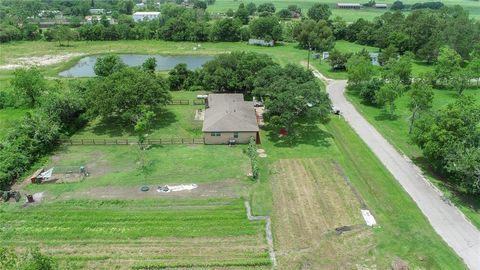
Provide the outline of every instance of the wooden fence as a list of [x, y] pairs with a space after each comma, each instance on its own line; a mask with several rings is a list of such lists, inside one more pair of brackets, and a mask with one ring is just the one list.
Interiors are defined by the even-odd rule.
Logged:
[[[62, 139], [58, 142], [63, 145], [134, 145], [138, 144], [138, 140], [134, 139]], [[163, 145], [184, 144], [205, 144], [205, 138], [169, 138], [167, 139], [147, 139], [143, 144], [150, 145]]]
[[190, 101], [188, 100], [178, 99], [174, 99], [176, 100], [171, 100], [169, 103], [169, 105], [189, 105], [190, 103]]
[[[190, 104], [190, 100], [186, 99], [176, 99], [172, 100], [167, 104], [172, 105], [188, 105]], [[192, 100], [193, 105], [203, 105], [205, 104], [205, 100], [203, 99], [196, 99]]]

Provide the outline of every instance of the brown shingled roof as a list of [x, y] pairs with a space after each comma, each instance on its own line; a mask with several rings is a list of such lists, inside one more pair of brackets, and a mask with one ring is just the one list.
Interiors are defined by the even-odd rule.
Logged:
[[208, 99], [208, 107], [205, 112], [205, 117], [202, 132], [254, 132], [259, 131], [254, 108], [253, 102], [248, 101], [244, 101], [243, 94], [209, 94]]

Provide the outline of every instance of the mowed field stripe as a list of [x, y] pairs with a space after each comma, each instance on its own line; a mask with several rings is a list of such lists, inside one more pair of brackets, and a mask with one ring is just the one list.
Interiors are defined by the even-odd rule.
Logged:
[[[273, 214], [274, 233], [276, 242], [276, 250], [280, 269], [336, 269], [336, 267], [351, 266], [355, 265], [355, 258], [359, 259], [365, 256], [365, 248], [356, 248], [363, 243], [369, 243], [370, 232], [361, 221], [360, 212], [360, 206], [352, 191], [339, 174], [330, 160], [320, 159], [282, 159], [273, 164], [274, 170], [277, 172], [272, 178], [274, 209]], [[341, 226], [352, 226], [352, 231], [341, 234], [336, 234], [334, 229]]]

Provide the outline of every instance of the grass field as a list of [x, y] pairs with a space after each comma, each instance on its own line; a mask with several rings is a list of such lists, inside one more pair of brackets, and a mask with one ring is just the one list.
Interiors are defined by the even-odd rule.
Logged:
[[[408, 108], [409, 97], [406, 93], [396, 101], [396, 118], [392, 119], [386, 116], [381, 108], [366, 105], [361, 102], [361, 98], [356, 93], [348, 92], [348, 97], [356, 107], [366, 118], [371, 123], [398, 149], [413, 160], [417, 160], [419, 165], [424, 169], [431, 181], [441, 188], [451, 200], [457, 204], [460, 208], [479, 229], [480, 227], [480, 198], [461, 194], [455, 193], [449, 183], [437, 175], [433, 174], [429, 168], [422, 161], [422, 156], [421, 149], [412, 143], [408, 135], [409, 126], [409, 122], [411, 114]], [[438, 109], [449, 103], [453, 102], [458, 95], [455, 91], [447, 90], [434, 90], [433, 108]], [[480, 88], [466, 90], [464, 94], [476, 97], [477, 103], [480, 103]]]
[[[303, 265], [313, 269], [330, 269], [334, 268], [353, 269], [357, 265], [370, 265], [373, 261], [369, 253], [375, 249], [373, 233], [365, 224], [360, 213], [361, 205], [344, 179], [335, 169], [332, 160], [322, 159], [281, 159], [274, 163], [272, 181], [272, 185], [275, 205], [287, 205], [291, 207], [276, 207], [273, 215], [274, 219], [276, 245], [279, 255], [279, 262], [283, 269], [301, 269]], [[353, 230], [339, 235], [334, 230], [342, 226], [350, 226]]]
[[[298, 1], [292, 0], [257, 0], [253, 1], [247, 0], [216, 0], [215, 4], [208, 7], [208, 11], [215, 12], [225, 12], [229, 9], [236, 10], [239, 4], [253, 2], [257, 4], [265, 3], [269, 2], [274, 4], [277, 11], [294, 4], [300, 6], [302, 9], [302, 13], [306, 14], [307, 10], [316, 3], [319, 1], [311, 0], [302, 0]], [[361, 18], [371, 20], [383, 14], [386, 10], [370, 8], [365, 8], [360, 10], [338, 9], [334, 6], [340, 1], [328, 0], [320, 2], [329, 5], [332, 11], [332, 16], [339, 16], [344, 18], [347, 22], [351, 22]], [[480, 18], [480, 6], [477, 1], [469, 0], [446, 0], [442, 2], [447, 6], [460, 5], [469, 12], [472, 17], [478, 19]], [[403, 0], [403, 4], [413, 4], [422, 1], [412, 0]], [[350, 3], [357, 3], [364, 4], [366, 1], [357, 0], [347, 1]], [[377, 2], [379, 3], [385, 3], [390, 7], [394, 1], [391, 0], [387, 1]]]
[[264, 223], [259, 221], [251, 222], [246, 219], [243, 201], [239, 199], [193, 199], [157, 200], [72, 200], [44, 203], [35, 207], [20, 208], [1, 205], [2, 217], [0, 232], [2, 246], [13, 245], [20, 247], [26, 247], [40, 243], [42, 248], [57, 259], [63, 269], [71, 268], [80, 269], [126, 269], [139, 268], [147, 266], [171, 269], [176, 268], [202, 269], [209, 266], [213, 268], [217, 266], [223, 269], [253, 268], [262, 269], [269, 269], [270, 261], [264, 239]]
[[[202, 120], [195, 120], [195, 111], [205, 107], [202, 105], [192, 105], [198, 94], [204, 94], [204, 92], [198, 92], [178, 91], [172, 93], [173, 100], [182, 99], [186, 99], [190, 101], [190, 105], [169, 105], [163, 110], [156, 113], [156, 120], [153, 126], [153, 132], [149, 134], [149, 138], [156, 139], [183, 138], [188, 139], [203, 137], [202, 130]], [[106, 120], [96, 119], [90, 123], [83, 129], [72, 136], [73, 139], [83, 139], [126, 138], [137, 138], [132, 126], [121, 122], [117, 122], [110, 120]]]
[[[28, 185], [24, 188], [28, 193], [45, 192], [43, 203], [35, 207], [20, 208], [21, 203], [1, 206], [0, 211], [8, 218], [0, 220], [0, 241], [22, 248], [28, 243], [39, 243], [47, 253], [56, 255], [61, 261], [72, 260], [75, 268], [99, 268], [118, 259], [125, 268], [141, 264], [135, 257], [145, 258], [145, 264], [164, 265], [168, 268], [187, 268], [192, 262], [194, 269], [233, 269], [253, 269], [255, 264], [261, 264], [260, 269], [269, 268], [262, 222], [248, 222], [240, 198], [250, 199], [254, 215], [272, 215], [275, 240], [281, 269], [338, 269], [344, 265], [352, 265], [357, 257], [362, 263], [359, 267], [386, 269], [399, 257], [415, 269], [464, 269], [462, 262], [434, 231], [420, 211], [394, 179], [343, 120], [336, 118], [326, 125], [306, 126], [299, 130], [297, 139], [291, 144], [276, 136], [276, 131], [266, 129], [261, 132], [262, 141], [268, 157], [260, 160], [260, 179], [255, 183], [248, 178], [249, 162], [243, 151], [246, 147], [172, 145], [152, 148], [145, 151], [149, 170], [139, 170], [139, 161], [142, 156], [135, 146], [76, 146], [62, 147], [47, 160], [39, 163], [36, 167], [86, 165], [92, 175], [79, 183]], [[0, 55], [0, 63], [13, 61], [7, 57], [27, 56], [26, 47], [37, 45], [36, 55], [60, 53], [83, 52], [87, 54], [112, 51], [158, 54], [213, 54], [226, 51], [243, 50], [267, 53], [281, 64], [298, 63], [307, 57], [306, 51], [297, 49], [293, 44], [271, 48], [249, 46], [243, 43], [205, 43], [202, 51], [194, 52], [192, 43], [175, 43], [155, 41], [121, 41], [117, 42], [79, 42], [68, 48], [59, 48], [47, 42], [1, 44], [0, 49], [11, 49], [10, 56]], [[196, 106], [168, 106], [167, 111], [173, 117], [164, 124], [155, 125], [154, 135], [169, 136], [176, 131], [189, 135], [197, 135], [199, 124], [191, 120]], [[333, 159], [342, 168], [381, 226], [374, 229], [364, 227], [342, 235], [328, 234], [337, 225], [361, 225], [357, 202], [334, 166], [330, 166]], [[121, 129], [115, 125], [98, 130], [98, 123], [93, 122], [76, 136], [114, 136], [115, 131], [124, 136], [131, 136], [130, 131]], [[198, 183], [198, 188], [192, 191], [160, 196], [154, 189], [156, 185]], [[58, 71], [74, 63], [74, 60], [41, 69], [49, 76], [55, 76]], [[360, 46], [340, 42], [336, 45], [345, 50], [360, 50]], [[302, 239], [313, 238], [306, 243], [286, 237], [293, 232]], [[298, 181], [302, 190], [288, 190], [288, 186]], [[297, 202], [306, 202], [306, 207], [287, 209]], [[153, 190], [143, 193], [138, 189], [146, 183]], [[194, 93], [176, 92], [177, 97], [192, 97]], [[125, 236], [114, 237], [122, 232], [112, 228], [125, 228]], [[76, 222], [89, 229], [79, 233]], [[11, 77], [11, 72], [2, 71], [3, 78]], [[329, 259], [318, 261], [319, 252]], [[288, 210], [292, 215], [285, 218], [281, 213]], [[315, 240], [319, 241], [319, 246], [307, 246]], [[325, 225], [320, 228], [315, 221], [323, 221]], [[65, 242], [58, 238], [66, 233]], [[111, 250], [113, 255], [104, 254]]]
[[[426, 219], [403, 189], [362, 141], [358, 137], [344, 120], [336, 118], [324, 126], [306, 127], [304, 132], [300, 132], [300, 138], [292, 145], [288, 145], [269, 131], [262, 134], [263, 140], [262, 146], [268, 154], [266, 178], [271, 182], [273, 208], [272, 213], [278, 260], [284, 263], [280, 269], [334, 269], [343, 268], [338, 264], [353, 265], [357, 262], [366, 269], [387, 269], [397, 257], [407, 262], [413, 269], [466, 269], [461, 262], [434, 232]], [[361, 225], [355, 230], [339, 236], [330, 232], [338, 225], [356, 225], [361, 216], [353, 216], [356, 208], [359, 212], [358, 204], [344, 184], [345, 180], [340, 177], [338, 171], [331, 165], [332, 159], [338, 163], [375, 217], [380, 227], [366, 230]], [[302, 241], [310, 237], [319, 241], [319, 245], [301, 249]], [[326, 225], [310, 236], [307, 227], [315, 228], [323, 219]], [[298, 240], [287, 239], [289, 234], [297, 235], [304, 231]], [[306, 203], [305, 207], [295, 207], [298, 202]], [[252, 195], [252, 200], [263, 201]], [[284, 211], [288, 211], [292, 216], [285, 216]], [[286, 210], [284, 201], [291, 208]], [[336, 207], [334, 203], [338, 203], [343, 207]], [[310, 205], [316, 205], [318, 209], [313, 209]], [[333, 220], [326, 220], [328, 216]]]

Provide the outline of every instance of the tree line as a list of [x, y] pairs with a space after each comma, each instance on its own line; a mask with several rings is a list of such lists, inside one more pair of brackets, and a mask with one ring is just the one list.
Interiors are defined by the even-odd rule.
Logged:
[[406, 15], [400, 12], [387, 12], [371, 21], [360, 19], [347, 26], [341, 19], [335, 19], [333, 23], [333, 28], [336, 39], [343, 39], [365, 45], [373, 46], [400, 54], [407, 52], [411, 52], [419, 59], [430, 63], [436, 60], [442, 47], [447, 46], [453, 49], [461, 55], [462, 59], [468, 60], [476, 44], [480, 44], [480, 21], [469, 18], [468, 12], [458, 5], [451, 7], [444, 7], [439, 10], [432, 10], [426, 9], [416, 10]]
[[[441, 47], [436, 67], [434, 72], [422, 74], [416, 78], [412, 78], [412, 61], [413, 55], [409, 54], [389, 58], [380, 69], [373, 66], [367, 52], [361, 52], [351, 56], [345, 65], [348, 73], [349, 85], [349, 90], [359, 95], [364, 104], [383, 108], [387, 118], [396, 119], [396, 100], [403, 95], [408, 94], [408, 107], [411, 113], [409, 120], [409, 134], [411, 141], [420, 147], [424, 156], [429, 162], [435, 171], [451, 180], [453, 185], [463, 192], [480, 195], [480, 106], [475, 97], [464, 92], [467, 88], [472, 87], [472, 78], [479, 79], [480, 53], [478, 48], [472, 52], [470, 64], [462, 67], [462, 57], [454, 50], [448, 47]], [[458, 96], [455, 101], [443, 108], [433, 111], [434, 88], [440, 89], [447, 88], [455, 90]]]

